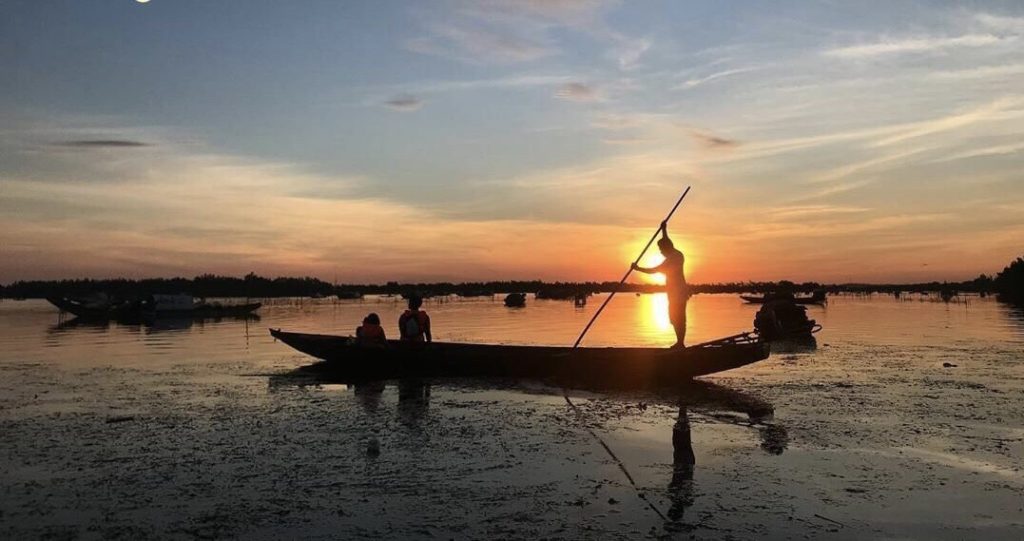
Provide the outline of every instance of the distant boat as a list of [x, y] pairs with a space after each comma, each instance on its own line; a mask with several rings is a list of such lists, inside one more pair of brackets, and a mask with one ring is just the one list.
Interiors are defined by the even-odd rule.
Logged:
[[361, 299], [365, 296], [362, 292], [356, 291], [343, 291], [337, 293], [337, 298], [344, 300], [356, 300]]
[[125, 320], [160, 317], [187, 317], [200, 318], [233, 317], [248, 315], [260, 308], [262, 303], [229, 304], [198, 302], [190, 295], [158, 295], [149, 296], [141, 301], [108, 302], [104, 303], [90, 302], [68, 297], [47, 297], [47, 300], [63, 311], [84, 319], [103, 320]]
[[511, 293], [506, 296], [504, 300], [505, 306], [510, 307], [525, 307], [526, 303], [526, 295], [523, 293]]
[[791, 299], [784, 299], [765, 303], [758, 311], [754, 319], [754, 326], [760, 337], [767, 341], [813, 339], [812, 335], [823, 328], [816, 321], [807, 317], [807, 307], [799, 305]]
[[684, 383], [696, 377], [728, 370], [763, 360], [769, 356], [770, 346], [747, 333], [685, 348], [583, 348], [536, 346], [519, 346], [436, 342], [420, 347], [411, 347], [398, 341], [390, 341], [387, 349], [362, 348], [350, 337], [297, 333], [271, 329], [269, 334], [295, 349], [326, 362], [306, 367], [310, 372], [352, 382], [370, 379], [388, 379], [412, 377], [490, 377], [554, 380], [566, 384], [575, 383], [634, 388], [663, 387]]
[[740, 298], [746, 302], [754, 304], [761, 304], [778, 300], [783, 300], [795, 302], [797, 304], [823, 304], [827, 303], [827, 297], [826, 292], [818, 290], [809, 296], [795, 296], [791, 294], [783, 293], [772, 293], [760, 296], [752, 295], [740, 295]]
[[104, 294], [81, 297], [63, 297], [51, 296], [46, 299], [62, 311], [84, 319], [100, 319], [107, 320], [130, 316], [133, 313], [139, 313], [138, 303], [112, 300]]

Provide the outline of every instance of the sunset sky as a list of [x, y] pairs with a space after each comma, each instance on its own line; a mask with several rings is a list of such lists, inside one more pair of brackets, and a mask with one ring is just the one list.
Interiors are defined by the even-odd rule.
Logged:
[[617, 280], [686, 185], [694, 187], [670, 227], [688, 257], [687, 277], [696, 282], [791, 279], [833, 282], [959, 280], [997, 271], [1024, 251], [1024, 2], [784, 2], [539, 0], [316, 2], [151, 0], [58, 1], [6, 0], [0, 8], [0, 282], [40, 278], [224, 274], [309, 275], [340, 281], [530, 279]]

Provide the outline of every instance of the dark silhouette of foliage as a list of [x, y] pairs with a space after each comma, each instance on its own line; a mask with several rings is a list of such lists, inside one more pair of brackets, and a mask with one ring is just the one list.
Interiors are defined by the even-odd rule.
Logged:
[[994, 286], [1000, 300], [1017, 304], [1024, 304], [1024, 257], [1019, 257], [1013, 261], [999, 273], [994, 281]]
[[[383, 284], [332, 284], [313, 277], [289, 277], [267, 278], [251, 273], [242, 278], [205, 274], [190, 278], [158, 278], [134, 280], [122, 278], [106, 279], [73, 279], [42, 281], [18, 281], [0, 288], [0, 295], [10, 298], [42, 298], [48, 296], [77, 296], [103, 292], [116, 298], [129, 299], [157, 293], [186, 293], [198, 297], [292, 297], [359, 293], [366, 294], [398, 294], [414, 292], [427, 296], [491, 294], [513, 292], [542, 293], [542, 297], [550, 292], [571, 293], [563, 296], [570, 299], [576, 292], [587, 293], [611, 292], [618, 287], [618, 282], [545, 282], [540, 280], [512, 281], [413, 283], [387, 282]], [[693, 293], [766, 293], [784, 290], [794, 293], [809, 293], [819, 290], [835, 293], [841, 292], [872, 293], [957, 291], [962, 292], [989, 292], [995, 287], [1004, 298], [1020, 298], [1024, 262], [1019, 259], [1003, 271], [996, 280], [984, 275], [970, 281], [952, 283], [936, 282], [913, 284], [854, 284], [826, 285], [815, 282], [738, 282], [707, 284], [690, 284]], [[649, 293], [665, 290], [662, 285], [626, 283], [618, 291]]]

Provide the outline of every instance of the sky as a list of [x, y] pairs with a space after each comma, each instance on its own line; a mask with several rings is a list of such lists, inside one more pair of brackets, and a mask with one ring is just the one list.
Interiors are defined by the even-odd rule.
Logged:
[[1024, 251], [1024, 6], [1021, 2], [496, 0], [407, 2], [131, 0], [6, 0], [0, 11], [0, 284], [22, 279], [219, 274], [308, 275], [341, 282], [489, 280], [493, 279], [618, 280], [686, 185], [693, 188], [670, 224], [670, 234], [687, 255], [687, 278], [700, 283], [755, 280], [898, 282], [967, 279], [996, 272]]

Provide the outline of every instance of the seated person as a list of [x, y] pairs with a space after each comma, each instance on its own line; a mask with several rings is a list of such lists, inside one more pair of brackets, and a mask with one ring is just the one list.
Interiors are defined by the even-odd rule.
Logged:
[[409, 298], [408, 305], [409, 308], [401, 315], [398, 322], [402, 342], [417, 343], [428, 343], [432, 341], [430, 323], [430, 319], [426, 312], [419, 309], [422, 305], [422, 298], [414, 295]]
[[379, 317], [376, 313], [371, 313], [363, 319], [361, 326], [356, 329], [356, 343], [362, 346], [377, 347], [385, 347], [387, 343], [385, 332], [381, 325]]

